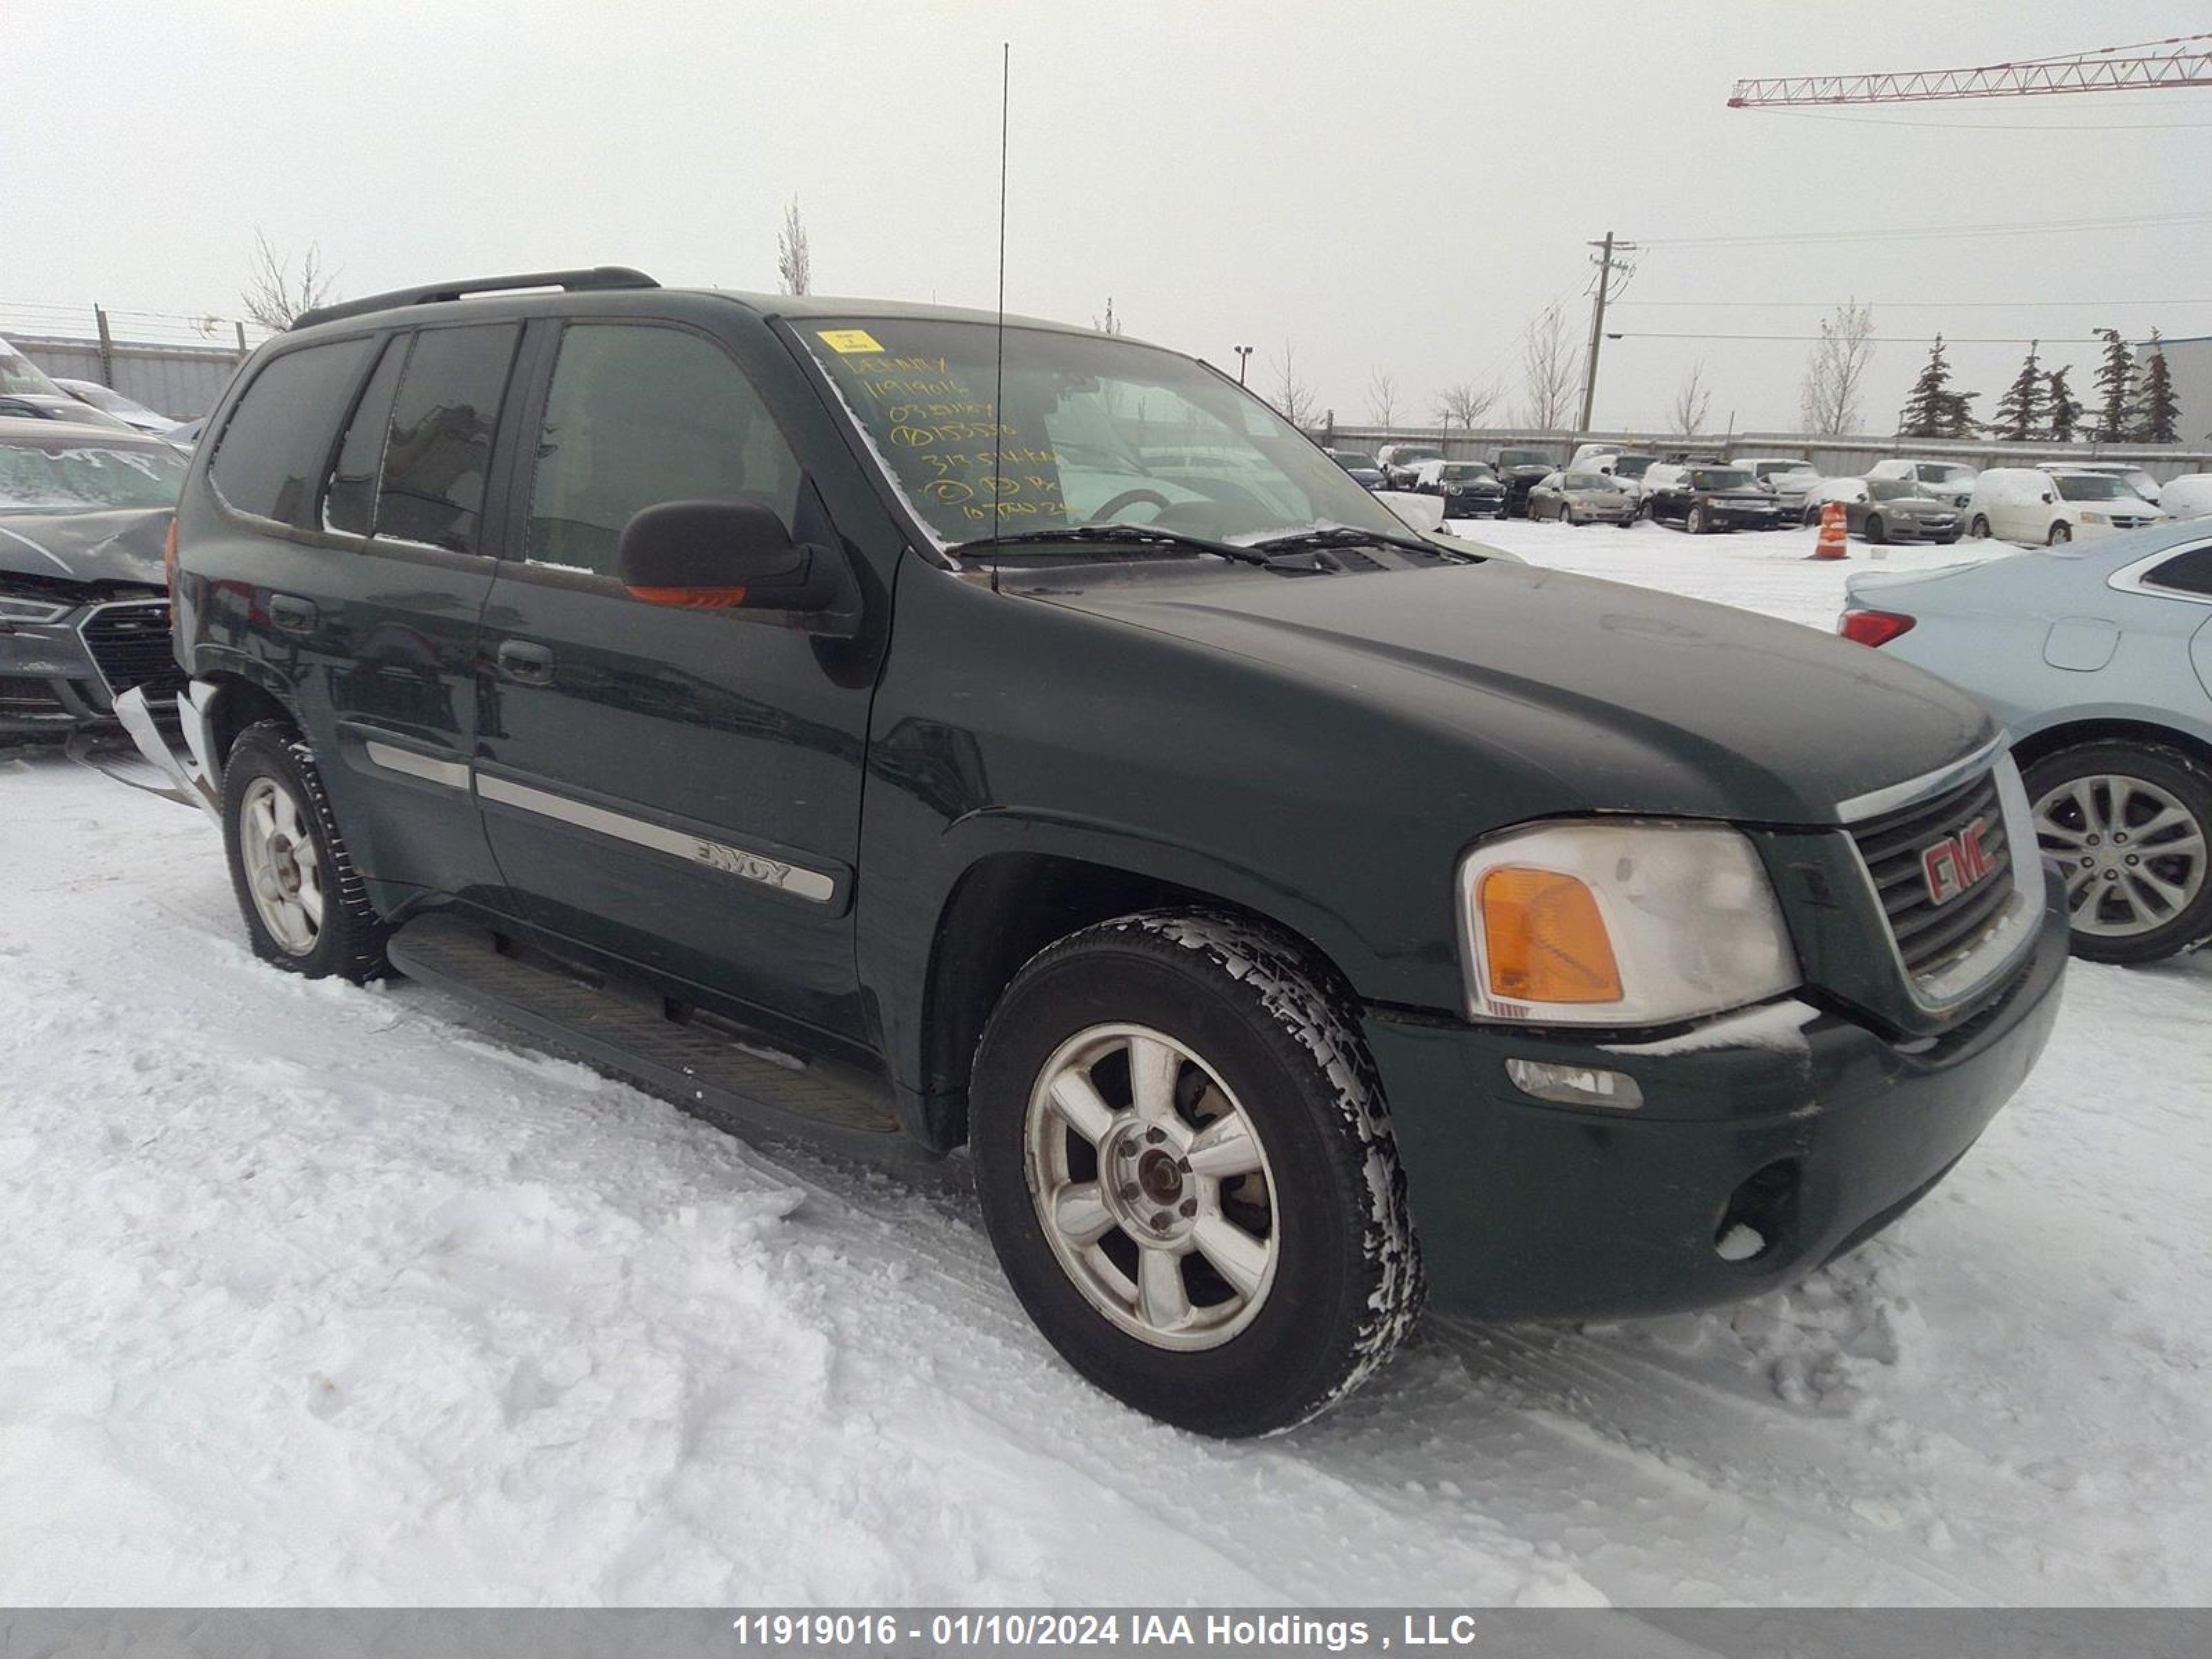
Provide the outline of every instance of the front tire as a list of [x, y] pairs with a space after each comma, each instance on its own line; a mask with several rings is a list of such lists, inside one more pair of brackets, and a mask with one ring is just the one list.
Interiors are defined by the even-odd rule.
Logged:
[[2070, 526], [2063, 520], [2054, 523], [2051, 527], [2046, 538], [2046, 545], [2057, 547], [2071, 542], [2072, 537]]
[[358, 983], [385, 975], [387, 929], [371, 907], [343, 843], [308, 745], [283, 722], [270, 720], [248, 727], [232, 747], [224, 764], [223, 837], [233, 883], [253, 952], [264, 962], [310, 979], [336, 975]]
[[1866, 521], [1864, 538], [1869, 543], [1878, 545], [1886, 544], [1887, 540], [1887, 530], [1880, 515], [1869, 515]]
[[2024, 775], [2041, 852], [2064, 870], [2075, 955], [2098, 962], [2134, 963], [2156, 960], [2204, 943], [2212, 933], [2212, 769], [2188, 754], [2154, 744], [2097, 740], [2062, 750], [2033, 763]]
[[1012, 1289], [1042, 1334], [1078, 1372], [1138, 1410], [1199, 1433], [1236, 1437], [1285, 1430], [1321, 1413], [1383, 1365], [1414, 1324], [1422, 1291], [1419, 1257], [1379, 1082], [1346, 1001], [1288, 940], [1237, 920], [1202, 912], [1150, 912], [1111, 921], [1064, 939], [1030, 961], [999, 1002], [977, 1050], [971, 1093], [971, 1146], [985, 1223]]
[[1971, 521], [1967, 533], [1971, 538], [1978, 540], [1987, 540], [1991, 533], [1990, 522], [1984, 515], [1975, 515]]
[[1701, 535], [1706, 533], [1709, 521], [1705, 508], [1702, 504], [1695, 504], [1690, 508], [1685, 520], [1685, 528], [1687, 533], [1693, 535]]

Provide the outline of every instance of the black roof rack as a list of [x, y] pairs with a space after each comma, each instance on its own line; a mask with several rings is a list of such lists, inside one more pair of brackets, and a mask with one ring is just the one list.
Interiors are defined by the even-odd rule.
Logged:
[[593, 268], [520, 274], [447, 283], [391, 291], [314, 308], [299, 314], [289, 325], [295, 329], [387, 309], [459, 300], [468, 295], [503, 291], [557, 288], [568, 291], [651, 289], [660, 286], [653, 278], [632, 268], [602, 265]]

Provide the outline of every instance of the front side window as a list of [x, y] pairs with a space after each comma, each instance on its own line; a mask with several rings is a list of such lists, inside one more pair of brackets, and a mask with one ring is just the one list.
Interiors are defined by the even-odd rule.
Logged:
[[635, 514], [655, 504], [678, 500], [744, 501], [769, 506], [789, 528], [793, 525], [801, 477], [799, 462], [750, 380], [722, 349], [703, 337], [668, 326], [576, 324], [563, 333], [538, 446], [526, 551], [530, 562], [611, 575], [621, 532]]
[[[931, 317], [835, 322], [809, 318], [799, 334], [915, 513], [948, 546], [989, 539], [997, 523], [1006, 535], [1097, 524], [1152, 525], [1215, 538], [1255, 538], [1330, 524], [1402, 537], [1404, 525], [1267, 405], [1197, 362], [1115, 337], [1020, 327], [1006, 330], [1003, 410], [998, 407], [995, 330], [989, 325]], [[1394, 452], [1393, 465], [1415, 459]]]
[[0, 513], [171, 507], [178, 498], [188, 463], [181, 454], [165, 447], [143, 448], [76, 444], [52, 447], [27, 443], [0, 445]]
[[223, 501], [234, 509], [301, 527], [309, 526], [314, 501], [343, 410], [367, 366], [373, 341], [364, 337], [295, 349], [268, 359], [248, 385], [222, 431], [210, 469], [212, 483]]
[[453, 551], [475, 551], [495, 428], [520, 326], [506, 323], [427, 330], [416, 337], [392, 404], [375, 508], [376, 534]]

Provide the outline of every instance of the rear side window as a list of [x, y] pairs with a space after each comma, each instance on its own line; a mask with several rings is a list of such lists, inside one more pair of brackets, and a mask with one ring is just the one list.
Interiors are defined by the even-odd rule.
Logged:
[[2142, 578], [2146, 585], [2200, 597], [2212, 597], [2212, 544], [2189, 550], [2154, 568]]
[[652, 325], [578, 324], [564, 331], [548, 397], [533, 481], [526, 557], [531, 562], [611, 575], [620, 533], [633, 515], [651, 505], [678, 500], [751, 501], [769, 507], [791, 526], [801, 477], [798, 462], [756, 389], [732, 359], [708, 340], [679, 329]]
[[234, 509], [303, 527], [312, 525], [314, 501], [340, 420], [366, 367], [373, 342], [362, 338], [298, 349], [271, 358], [258, 370], [225, 427], [210, 467], [210, 477], [222, 501]]
[[389, 341], [377, 368], [355, 408], [337, 453], [324, 500], [323, 525], [325, 529], [366, 536], [374, 524], [378, 478], [395, 392], [407, 355], [410, 337], [402, 336]]
[[494, 433], [520, 330], [516, 323], [428, 330], [416, 337], [393, 402], [375, 508], [375, 533], [453, 551], [476, 551]]

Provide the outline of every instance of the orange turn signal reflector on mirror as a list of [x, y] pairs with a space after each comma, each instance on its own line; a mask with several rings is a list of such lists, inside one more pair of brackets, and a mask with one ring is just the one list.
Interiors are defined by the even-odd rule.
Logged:
[[743, 606], [746, 601], [747, 589], [744, 586], [713, 587], [665, 587], [627, 586], [626, 591], [633, 598], [646, 603], [682, 608], [727, 608]]
[[1554, 872], [1505, 865], [1488, 871], [1481, 878], [1479, 893], [1490, 995], [1504, 1001], [1539, 1003], [1601, 1003], [1620, 1000], [1623, 993], [1615, 957], [1595, 896], [1583, 881]]

